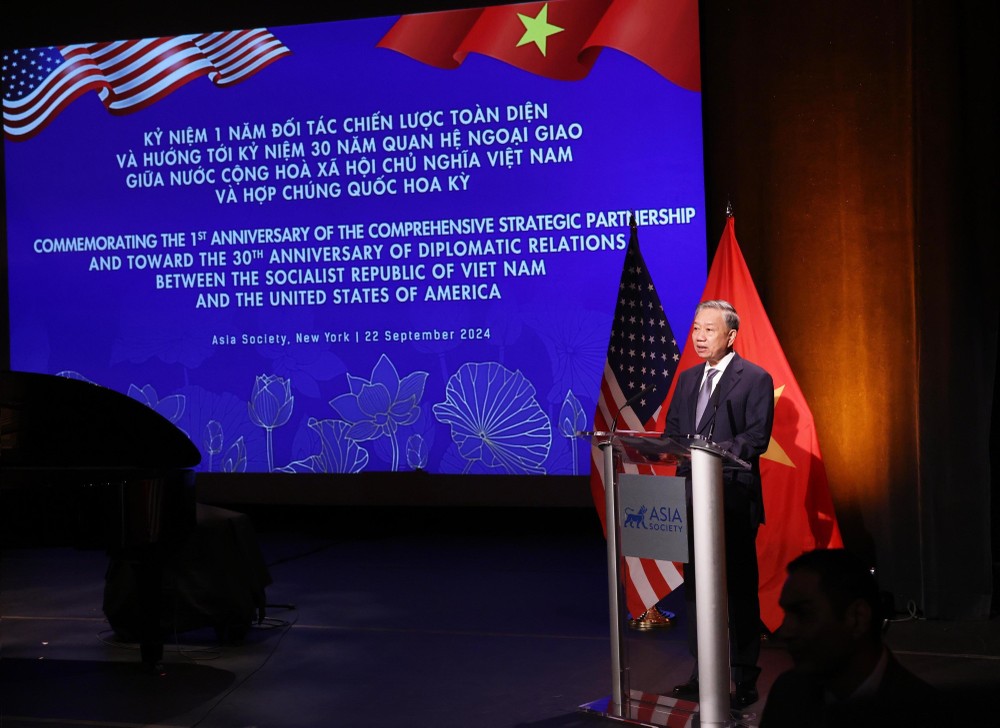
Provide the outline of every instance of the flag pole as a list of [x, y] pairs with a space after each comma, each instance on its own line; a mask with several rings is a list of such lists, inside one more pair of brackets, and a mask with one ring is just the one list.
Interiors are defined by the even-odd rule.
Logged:
[[612, 443], [614, 432], [609, 432], [606, 440], [599, 445], [603, 455], [603, 464], [605, 476], [606, 518], [606, 544], [608, 591], [609, 606], [612, 691], [609, 714], [619, 718], [624, 716], [623, 707], [626, 690], [626, 676], [621, 609], [619, 601], [621, 555], [618, 536], [617, 497], [617, 481], [615, 470]]
[[[652, 394], [664, 386], [669, 387], [673, 374], [665, 365], [663, 369], [642, 368], [642, 377], [625, 376], [619, 379], [619, 373], [631, 371], [641, 350], [627, 343], [640, 339], [647, 344], [640, 353], [644, 357], [654, 351], [657, 360], [676, 363], [680, 358], [680, 352], [639, 247], [636, 210], [629, 209], [629, 241], [622, 267], [603, 375], [594, 417], [594, 432], [579, 434], [590, 437], [593, 454], [591, 472], [591, 492], [605, 527], [612, 692], [610, 697], [581, 706], [585, 710], [592, 710], [617, 719], [627, 720], [633, 708], [629, 679], [627, 627], [632, 625], [625, 618], [626, 611], [638, 615], [657, 608], [646, 601], [651, 594], [658, 600], [671, 589], [666, 577], [666, 589], [646, 571], [647, 564], [654, 565], [656, 558], [638, 554], [639, 569], [631, 570], [624, 566], [620, 512], [622, 495], [619, 480], [623, 456], [617, 451], [615, 442], [623, 433], [618, 430], [619, 419], [624, 416], [629, 434], [652, 432], [661, 402]], [[637, 307], [650, 313], [641, 317], [628, 315]], [[662, 624], [671, 622], [661, 616]], [[674, 563], [666, 562], [676, 572]], [[658, 565], [654, 569], [664, 576]]]
[[[625, 717], [625, 702], [628, 691], [628, 676], [621, 602], [621, 554], [618, 512], [618, 487], [612, 442], [615, 436], [616, 418], [612, 423], [607, 440], [599, 445], [603, 455], [605, 493], [607, 572], [608, 584], [612, 689], [608, 714], [615, 717]], [[631, 210], [629, 224], [631, 233], [635, 235], [636, 227], [635, 211]]]

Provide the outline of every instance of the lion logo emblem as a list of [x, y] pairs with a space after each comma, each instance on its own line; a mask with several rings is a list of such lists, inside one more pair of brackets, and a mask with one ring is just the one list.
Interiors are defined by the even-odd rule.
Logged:
[[644, 505], [642, 505], [637, 512], [630, 508], [625, 508], [626, 518], [623, 527], [643, 528], [647, 528], [645, 521], [645, 514], [648, 508]]

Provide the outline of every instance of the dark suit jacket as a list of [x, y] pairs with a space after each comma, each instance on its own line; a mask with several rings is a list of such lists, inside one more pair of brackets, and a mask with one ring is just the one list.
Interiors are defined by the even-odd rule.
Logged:
[[[701, 435], [752, 465], [752, 469], [746, 472], [724, 467], [726, 479], [740, 483], [747, 488], [750, 499], [756, 508], [756, 523], [763, 523], [764, 519], [759, 462], [760, 455], [766, 451], [770, 441], [774, 412], [774, 390], [772, 377], [763, 369], [735, 353], [717, 385], [700, 423], [694, 423], [697, 400], [705, 364], [692, 367], [679, 373], [677, 385], [669, 407], [665, 425], [665, 434], [669, 436]], [[689, 463], [682, 463], [678, 468], [678, 475], [685, 476], [690, 474]]]
[[945, 716], [941, 697], [936, 690], [903, 667], [891, 653], [881, 684], [874, 695], [833, 704], [825, 703], [823, 687], [811, 676], [793, 669], [779, 675], [769, 692], [761, 717], [760, 728], [832, 728], [842, 726], [853, 728], [934, 727], [960, 724], [941, 719]]

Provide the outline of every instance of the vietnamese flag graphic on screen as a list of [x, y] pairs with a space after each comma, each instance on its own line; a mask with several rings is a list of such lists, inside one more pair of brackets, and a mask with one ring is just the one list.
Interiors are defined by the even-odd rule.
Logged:
[[693, 91], [700, 91], [700, 73], [697, 0], [558, 0], [553, 2], [535, 2], [475, 9], [436, 12], [402, 16], [379, 42], [377, 46], [398, 51], [426, 64], [445, 69], [456, 69], [470, 52], [486, 55], [532, 73], [555, 79], [571, 81], [583, 78], [589, 73], [603, 48], [612, 48], [635, 57], [680, 87]]

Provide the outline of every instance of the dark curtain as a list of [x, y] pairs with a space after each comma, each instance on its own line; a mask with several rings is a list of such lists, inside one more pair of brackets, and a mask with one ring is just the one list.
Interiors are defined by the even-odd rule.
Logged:
[[920, 509], [924, 537], [921, 544], [927, 613], [952, 618], [978, 617], [989, 613], [996, 551], [982, 548], [991, 537], [992, 496], [997, 493], [996, 476], [991, 474], [991, 441], [995, 443], [997, 344], [1000, 310], [996, 266], [996, 234], [988, 223], [992, 205], [996, 205], [997, 117], [991, 109], [997, 93], [997, 59], [994, 40], [997, 16], [994, 4], [944, 3], [922, 0], [915, 6], [913, 52], [915, 151], [914, 189], [916, 234], [919, 390]]

